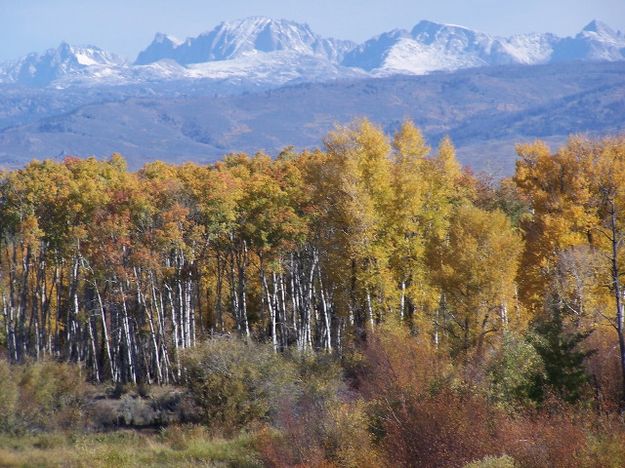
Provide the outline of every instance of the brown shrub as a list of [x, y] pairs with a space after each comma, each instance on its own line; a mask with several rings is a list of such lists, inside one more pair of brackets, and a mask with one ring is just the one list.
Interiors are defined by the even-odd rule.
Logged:
[[531, 417], [517, 418], [509, 418], [505, 425], [505, 433], [502, 442], [505, 452], [513, 457], [522, 467], [533, 468], [557, 466], [563, 468], [580, 466], [581, 455], [585, 449], [587, 440], [586, 433], [581, 422], [576, 421], [574, 413], [559, 412], [555, 414], [550, 414], [544, 411]]
[[276, 467], [309, 466], [335, 466], [361, 468], [374, 468], [387, 466], [374, 446], [372, 435], [368, 429], [368, 419], [363, 401], [348, 403], [334, 403], [324, 410], [299, 407], [297, 412], [285, 411], [280, 418], [280, 430], [264, 430], [258, 440], [257, 449], [267, 465]]
[[364, 352], [365, 363], [360, 386], [369, 403], [368, 412], [371, 418], [371, 429], [389, 465], [399, 466], [455, 467], [488, 457], [510, 456], [523, 467], [579, 466], [587, 447], [588, 431], [584, 424], [585, 414], [556, 400], [547, 403], [541, 411], [512, 414], [489, 402], [471, 377], [474, 372], [465, 372], [463, 364], [452, 365], [418, 338], [392, 327], [370, 339]]
[[13, 429], [15, 422], [17, 406], [19, 399], [19, 389], [12, 372], [11, 366], [6, 361], [0, 360], [0, 431], [9, 431]]
[[611, 329], [599, 329], [586, 340], [586, 347], [595, 351], [586, 361], [587, 371], [591, 378], [591, 384], [593, 388], [596, 405], [604, 412], [613, 412], [618, 410], [621, 400], [622, 386], [622, 378], [620, 366], [620, 361], [615, 332]]
[[185, 369], [185, 383], [189, 393], [202, 416], [202, 422], [208, 425], [217, 426], [227, 432], [252, 424], [269, 420], [282, 402], [298, 392], [298, 377], [293, 365], [281, 355], [275, 353], [269, 346], [244, 342], [238, 339], [216, 338], [207, 341], [193, 348], [186, 350], [182, 357], [183, 365]]
[[595, 414], [590, 418], [588, 443], [580, 457], [580, 466], [589, 467], [607, 467], [620, 468], [625, 466], [625, 428], [622, 417], [616, 414], [605, 416], [599, 416]]
[[474, 396], [460, 397], [452, 392], [445, 391], [436, 395], [418, 398], [409, 396], [400, 402], [389, 403], [379, 401], [373, 406], [382, 435], [381, 444], [389, 459], [401, 466], [459, 466], [477, 459], [481, 459], [488, 455], [501, 455], [505, 453], [502, 444], [502, 430], [505, 426], [505, 421], [499, 413], [491, 409], [483, 399]]
[[431, 348], [427, 341], [411, 336], [401, 327], [387, 324], [381, 331], [371, 336], [364, 351], [366, 363], [360, 381], [360, 389], [369, 402], [368, 412], [371, 419], [371, 430], [390, 463], [397, 466], [458, 466], [493, 454], [502, 455], [500, 429], [502, 422], [502, 414], [488, 405], [484, 398], [470, 391], [455, 374], [451, 364]]
[[0, 400], [0, 422], [4, 431], [32, 431], [54, 429], [63, 429], [75, 427], [82, 423], [84, 396], [86, 387], [77, 367], [52, 361], [44, 361], [15, 366], [11, 366], [4, 362], [0, 363], [0, 388], [2, 396]]
[[367, 398], [375, 398], [379, 393], [403, 395], [407, 391], [413, 394], [432, 393], [441, 388], [448, 388], [458, 383], [451, 362], [442, 354], [436, 352], [427, 339], [411, 336], [405, 328], [395, 324], [388, 323], [382, 325], [375, 334], [371, 334], [363, 351], [363, 358], [357, 378], [357, 385], [363, 395]]
[[364, 403], [346, 388], [342, 376], [342, 372], [335, 359], [321, 355], [295, 355], [290, 358], [296, 363], [301, 380], [299, 392], [284, 400], [273, 420], [274, 431], [265, 431], [260, 440], [258, 448], [266, 464], [273, 466], [312, 466], [379, 467], [384, 465], [374, 448]]

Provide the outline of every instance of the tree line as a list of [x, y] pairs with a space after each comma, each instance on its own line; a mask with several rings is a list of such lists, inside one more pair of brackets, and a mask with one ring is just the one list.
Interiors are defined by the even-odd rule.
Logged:
[[233, 154], [209, 165], [150, 163], [133, 173], [119, 154], [104, 162], [93, 158], [37, 161], [0, 175], [0, 343], [10, 361], [50, 358], [83, 364], [93, 381], [173, 383], [181, 381], [180, 353], [208, 336], [230, 334], [270, 343], [276, 352], [292, 349], [336, 354], [376, 332], [381, 322], [392, 319], [431, 341], [435, 348], [458, 359], [479, 358], [501, 343], [507, 331], [523, 332], [532, 322], [557, 314], [570, 331], [615, 334], [625, 377], [625, 343], [623, 339], [623, 241], [625, 233], [625, 142], [618, 138], [593, 141], [575, 138], [554, 154], [542, 143], [520, 146], [515, 177], [496, 182], [462, 169], [447, 137], [433, 151], [413, 123], [405, 122], [391, 138], [369, 121], [362, 120], [328, 133], [320, 150], [298, 152], [288, 147], [274, 159], [264, 154]]

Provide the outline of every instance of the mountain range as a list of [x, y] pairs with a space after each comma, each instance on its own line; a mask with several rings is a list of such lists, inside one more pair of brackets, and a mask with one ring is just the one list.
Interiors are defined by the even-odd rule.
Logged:
[[487, 66], [518, 64], [530, 65], [578, 61], [616, 61], [625, 59], [625, 35], [596, 20], [591, 22], [576, 36], [563, 38], [549, 33], [524, 34], [508, 37], [497, 37], [460, 26], [421, 21], [411, 31], [399, 29], [381, 34], [361, 44], [349, 41], [320, 37], [306, 24], [260, 17], [250, 17], [242, 20], [223, 22], [212, 30], [183, 41], [159, 32], [151, 44], [131, 63], [95, 46], [73, 46], [66, 43], [40, 54], [33, 53], [16, 61], [0, 65], [0, 83], [58, 87], [106, 85], [122, 85], [169, 80], [207, 79], [217, 81], [230, 80], [250, 86], [277, 86], [304, 81], [315, 82], [335, 79], [409, 74], [420, 75], [435, 72]]
[[0, 67], [0, 167], [19, 167], [33, 158], [95, 155], [102, 158], [121, 151], [133, 169], [154, 158], [170, 161], [214, 161], [229, 152], [263, 150], [273, 155], [289, 144], [301, 149], [319, 145], [325, 133], [334, 126], [365, 115], [390, 133], [406, 118], [413, 119], [433, 146], [446, 134], [453, 138], [461, 161], [477, 170], [485, 169], [498, 174], [510, 174], [515, 163], [514, 143], [540, 138], [559, 145], [572, 133], [599, 135], [625, 131], [625, 35], [595, 20], [573, 37], [562, 38], [550, 33], [496, 37], [460, 26], [421, 21], [411, 30], [394, 30], [377, 36], [361, 44], [318, 36], [306, 25], [290, 21], [255, 17], [222, 23], [209, 32], [182, 40], [160, 32], [133, 62], [94, 46], [75, 46], [66, 43], [40, 54], [34, 53]]

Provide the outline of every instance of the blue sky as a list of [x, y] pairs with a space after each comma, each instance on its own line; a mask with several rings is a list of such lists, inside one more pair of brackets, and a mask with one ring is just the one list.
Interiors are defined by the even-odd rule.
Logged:
[[616, 29], [625, 30], [625, 0], [350, 0], [218, 0], [12, 0], [0, 0], [0, 60], [13, 59], [32, 51], [40, 51], [57, 45], [63, 40], [78, 44], [94, 44], [131, 59], [150, 42], [155, 32], [165, 32], [183, 38], [211, 29], [220, 21], [258, 15], [291, 19], [308, 23], [317, 32], [323, 35], [361, 41], [381, 32], [398, 27], [409, 28], [422, 19], [459, 24], [493, 34], [506, 35], [525, 32], [553, 32], [560, 35], [573, 35], [594, 18], [605, 21]]

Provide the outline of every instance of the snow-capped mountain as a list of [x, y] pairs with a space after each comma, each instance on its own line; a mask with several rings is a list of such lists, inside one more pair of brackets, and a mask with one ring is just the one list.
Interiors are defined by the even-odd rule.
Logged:
[[615, 31], [606, 24], [593, 19], [579, 34], [572, 38], [564, 38], [559, 41], [553, 55], [552, 61], [557, 62], [576, 60], [609, 61], [616, 61], [625, 59], [625, 36], [622, 32]]
[[50, 49], [41, 54], [32, 53], [15, 62], [10, 63], [0, 68], [0, 82], [16, 82], [28, 85], [46, 85], [60, 78], [87, 70], [91, 73], [109, 68], [123, 66], [124, 62], [120, 57], [94, 46], [74, 46], [64, 42], [55, 49]]
[[151, 44], [143, 51], [139, 55], [135, 62], [138, 65], [143, 65], [153, 63], [165, 59], [173, 59], [174, 57], [176, 48], [184, 42], [174, 37], [163, 33], [157, 33]]
[[204, 79], [220, 89], [238, 87], [243, 91], [306, 81], [313, 82], [403, 74], [421, 75], [436, 71], [445, 71], [484, 66], [518, 64], [532, 65], [571, 61], [625, 61], [625, 35], [598, 21], [592, 21], [575, 37], [561, 38], [549, 33], [497, 37], [456, 25], [421, 21], [411, 31], [399, 29], [384, 33], [358, 45], [348, 41], [325, 38], [314, 33], [309, 26], [291, 21], [254, 17], [222, 23], [210, 31], [182, 41], [160, 32], [132, 65], [114, 55], [94, 46], [78, 47], [64, 43], [41, 54], [31, 54], [12, 63], [0, 65], [0, 84], [12, 83], [31, 86], [50, 86], [58, 88], [73, 86], [113, 86]]
[[183, 65], [233, 59], [250, 53], [263, 52], [290, 51], [305, 55], [319, 56], [333, 62], [340, 62], [346, 52], [357, 45], [349, 41], [323, 38], [313, 32], [308, 25], [286, 20], [278, 20], [262, 17], [252, 17], [244, 19], [222, 23], [212, 30], [181, 42], [174, 38], [161, 33], [157, 34], [151, 45], [140, 53], [135, 63], [139, 65], [151, 63], [163, 59], [172, 59]]
[[348, 53], [343, 61], [343, 65], [361, 68], [377, 75], [401, 73], [423, 74], [435, 71], [450, 71], [464, 68], [510, 64], [539, 64], [577, 60], [593, 61], [598, 60], [625, 60], [625, 38], [622, 33], [614, 31], [604, 24], [597, 21], [592, 22], [574, 38], [560, 38], [552, 34], [524, 34], [506, 38], [493, 36], [456, 25], [434, 23], [429, 21], [421, 21], [410, 32], [405, 30], [395, 30], [376, 36]]

